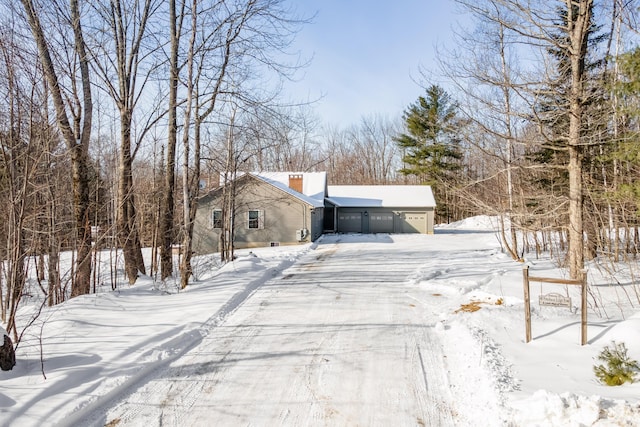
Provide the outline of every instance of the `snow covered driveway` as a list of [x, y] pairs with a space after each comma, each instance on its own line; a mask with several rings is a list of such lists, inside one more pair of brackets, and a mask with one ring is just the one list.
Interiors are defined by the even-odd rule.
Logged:
[[[579, 345], [580, 314], [574, 309], [533, 306], [533, 342], [524, 343], [522, 266], [503, 253], [496, 235], [481, 217], [439, 228], [434, 235], [359, 235], [325, 236], [318, 244], [239, 251], [236, 261], [220, 266], [213, 255], [196, 258], [196, 281], [181, 292], [171, 282], [163, 285], [141, 276], [135, 286], [122, 285], [112, 292], [108, 279], [96, 294], [81, 296], [39, 312], [38, 300], [21, 308], [19, 323], [26, 326], [17, 353], [18, 362], [12, 371], [0, 373], [0, 426], [40, 427], [44, 425], [69, 426], [308, 426], [541, 426], [640, 426], [639, 382], [621, 387], [606, 387], [593, 380], [593, 358], [612, 340], [627, 342], [633, 359], [640, 360], [640, 314], [634, 304], [621, 305], [620, 287], [611, 286], [607, 278], [590, 274], [590, 283], [597, 283], [598, 305], [613, 313], [623, 309], [622, 318], [604, 317], [589, 309], [589, 345]], [[563, 277], [552, 259], [528, 259], [537, 275]], [[539, 284], [532, 287], [533, 299], [550, 289]], [[632, 295], [636, 285], [629, 281], [627, 293]], [[479, 311], [460, 310], [465, 306]]]
[[[469, 378], [483, 373], [477, 369], [450, 376], [450, 371], [464, 368], [457, 363], [461, 349], [446, 348], [437, 309], [443, 297], [426, 294], [412, 278], [418, 273], [435, 276], [442, 273], [442, 265], [453, 253], [428, 268], [425, 254], [433, 253], [422, 236], [420, 248], [410, 244], [411, 236], [350, 236], [342, 243], [339, 236], [325, 237], [315, 250], [307, 252], [291, 267], [259, 286], [220, 323], [212, 327], [199, 345], [175, 361], [109, 410], [103, 420], [118, 425], [170, 426], [245, 425], [412, 425], [441, 426], [467, 424], [473, 415], [464, 413], [471, 406], [455, 392], [482, 382], [482, 378]], [[476, 404], [480, 406], [494, 405], [495, 396], [475, 395], [474, 399], [490, 399]], [[404, 241], [404, 245], [393, 244], [396, 239]]]

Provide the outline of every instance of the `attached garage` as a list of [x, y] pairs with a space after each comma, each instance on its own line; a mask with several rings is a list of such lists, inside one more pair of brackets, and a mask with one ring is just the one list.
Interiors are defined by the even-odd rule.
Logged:
[[345, 233], [416, 233], [429, 234], [433, 233], [435, 202], [431, 188], [427, 186], [405, 186], [394, 185], [390, 186], [328, 186], [328, 195], [325, 206], [325, 216], [333, 217], [333, 221], [325, 221], [325, 231], [329, 231]]

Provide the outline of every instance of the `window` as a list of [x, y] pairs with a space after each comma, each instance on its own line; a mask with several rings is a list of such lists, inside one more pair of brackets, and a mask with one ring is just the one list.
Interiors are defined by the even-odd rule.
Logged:
[[262, 229], [263, 227], [263, 211], [257, 210], [249, 210], [247, 216], [248, 214], [248, 219], [247, 228], [252, 229]]
[[212, 212], [212, 227], [215, 229], [221, 229], [223, 224], [222, 215], [222, 210], [220, 209], [214, 209]]

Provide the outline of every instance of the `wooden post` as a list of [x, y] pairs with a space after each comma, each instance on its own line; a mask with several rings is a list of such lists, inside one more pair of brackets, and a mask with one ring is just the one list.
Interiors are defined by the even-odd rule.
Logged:
[[582, 270], [581, 279], [565, 279], [533, 276], [529, 276], [528, 266], [523, 267], [523, 268], [523, 278], [525, 305], [525, 316], [526, 338], [527, 343], [531, 341], [531, 323], [530, 300], [530, 281], [536, 281], [546, 283], [551, 283], [569, 285], [581, 285], [581, 344], [583, 345], [587, 344], [587, 274], [585, 270]]
[[524, 295], [525, 321], [525, 325], [526, 343], [531, 342], [531, 321], [530, 298], [530, 294], [528, 266], [523, 266], [523, 277]]
[[581, 345], [587, 344], [587, 275], [585, 270], [582, 273], [581, 294], [582, 292], [581, 299]]

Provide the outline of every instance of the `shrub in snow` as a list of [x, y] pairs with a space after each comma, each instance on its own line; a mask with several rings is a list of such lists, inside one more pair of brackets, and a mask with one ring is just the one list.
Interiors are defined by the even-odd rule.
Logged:
[[612, 348], [606, 345], [599, 355], [597, 359], [605, 363], [594, 366], [594, 371], [597, 378], [603, 383], [610, 386], [618, 386], [627, 382], [634, 383], [636, 373], [640, 370], [638, 362], [630, 358], [627, 354], [627, 349], [624, 343], [617, 344], [612, 341]]

